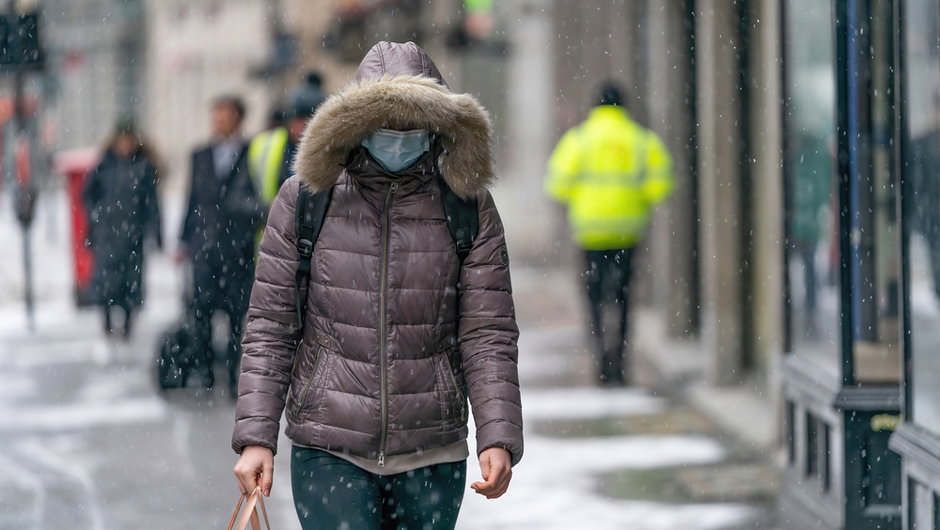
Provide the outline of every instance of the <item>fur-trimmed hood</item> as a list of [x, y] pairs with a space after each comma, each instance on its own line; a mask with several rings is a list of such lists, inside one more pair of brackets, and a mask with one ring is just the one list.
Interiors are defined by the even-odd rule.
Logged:
[[317, 192], [335, 184], [351, 151], [359, 146], [366, 137], [383, 127], [428, 129], [440, 137], [444, 153], [441, 162], [443, 178], [453, 191], [466, 199], [491, 184], [495, 178], [491, 148], [491, 124], [487, 112], [474, 97], [466, 94], [455, 94], [450, 91], [437, 68], [423, 50], [413, 43], [391, 43], [383, 41], [375, 45], [361, 62], [355, 82], [324, 102], [307, 125], [294, 162], [294, 168], [305, 184]]

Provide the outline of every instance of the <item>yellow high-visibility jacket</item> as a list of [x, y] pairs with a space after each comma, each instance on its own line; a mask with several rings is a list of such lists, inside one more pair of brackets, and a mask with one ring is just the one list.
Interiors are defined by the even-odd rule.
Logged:
[[284, 126], [272, 130], [261, 132], [251, 141], [248, 152], [249, 162], [249, 172], [256, 189], [260, 194], [262, 200], [265, 205], [270, 205], [276, 197], [280, 187], [280, 175], [285, 151], [288, 141], [288, 131]]
[[645, 233], [652, 208], [668, 197], [673, 188], [672, 161], [667, 149], [655, 134], [632, 121], [625, 110], [618, 106], [599, 106], [594, 108], [585, 122], [569, 130], [560, 140], [549, 160], [545, 191], [554, 199], [566, 203], [575, 241], [586, 250], [607, 250], [634, 247]]

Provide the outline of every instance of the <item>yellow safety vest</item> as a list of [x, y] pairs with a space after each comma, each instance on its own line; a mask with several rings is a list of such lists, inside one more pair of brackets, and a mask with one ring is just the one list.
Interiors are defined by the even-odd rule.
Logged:
[[249, 172], [256, 188], [259, 192], [262, 200], [266, 205], [270, 205], [276, 197], [280, 186], [280, 170], [288, 140], [288, 132], [285, 126], [271, 130], [262, 132], [251, 141], [248, 154], [249, 158]]
[[632, 121], [625, 110], [618, 106], [598, 106], [593, 109], [586, 121], [568, 131], [560, 140], [549, 160], [545, 190], [551, 197], [568, 205], [568, 214], [575, 241], [587, 250], [605, 250], [634, 247], [645, 233], [652, 207], [666, 199], [673, 189], [672, 162], [667, 149], [655, 134]]

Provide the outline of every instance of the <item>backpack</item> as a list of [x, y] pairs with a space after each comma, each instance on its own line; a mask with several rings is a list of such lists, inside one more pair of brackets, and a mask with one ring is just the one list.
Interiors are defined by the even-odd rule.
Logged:
[[[295, 242], [300, 258], [295, 275], [295, 305], [298, 328], [303, 329], [303, 310], [305, 302], [303, 282], [310, 274], [313, 250], [321, 230], [332, 196], [332, 187], [313, 194], [306, 186], [300, 185], [295, 212]], [[471, 250], [479, 229], [478, 208], [476, 199], [462, 199], [439, 178], [443, 208], [449, 230], [454, 240], [460, 266]]]

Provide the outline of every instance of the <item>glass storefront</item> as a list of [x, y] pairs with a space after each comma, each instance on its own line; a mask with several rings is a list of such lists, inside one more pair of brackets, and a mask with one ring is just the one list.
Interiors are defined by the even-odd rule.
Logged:
[[897, 384], [900, 380], [900, 236], [897, 211], [896, 161], [894, 86], [894, 26], [893, 2], [889, 0], [871, 0], [866, 18], [869, 30], [855, 37], [855, 49], [869, 50], [870, 58], [856, 70], [854, 93], [858, 95], [863, 110], [857, 120], [858, 134], [849, 133], [852, 143], [850, 154], [859, 170], [852, 173], [850, 180], [851, 241], [853, 254], [852, 285], [851, 289], [853, 329], [854, 380], [863, 383]]
[[787, 215], [789, 242], [787, 250], [791, 348], [795, 354], [807, 356], [817, 365], [838, 374], [841, 359], [838, 237], [835, 118], [835, 59], [833, 51], [834, 20], [831, 4], [816, 0], [789, 0], [786, 10], [787, 144], [788, 170], [788, 210]]
[[910, 346], [912, 360], [910, 413], [914, 422], [940, 435], [940, 386], [936, 383], [940, 375], [940, 45], [940, 34], [937, 2], [933, 0], [907, 0], [905, 21], [904, 79], [906, 107], [904, 126], [908, 141], [904, 166], [906, 183], [907, 272], [909, 284]]

